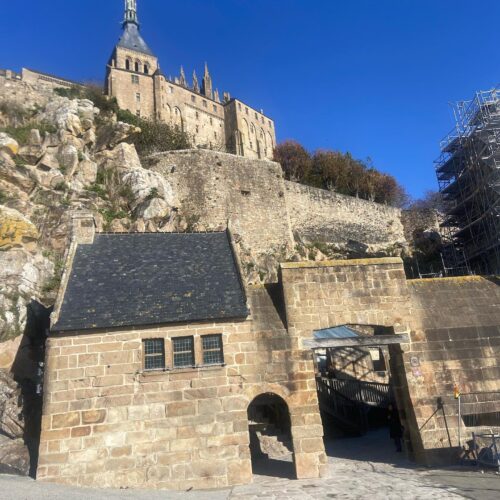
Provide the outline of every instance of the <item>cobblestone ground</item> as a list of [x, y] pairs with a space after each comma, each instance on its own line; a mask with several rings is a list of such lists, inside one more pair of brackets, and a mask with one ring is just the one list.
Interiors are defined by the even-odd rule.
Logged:
[[0, 500], [103, 500], [114, 499], [155, 500], [214, 500], [341, 499], [449, 499], [468, 498], [480, 500], [498, 500], [500, 496], [500, 476], [490, 473], [482, 474], [478, 471], [425, 469], [417, 467], [405, 459], [403, 454], [396, 454], [384, 430], [362, 438], [328, 441], [327, 450], [329, 457], [329, 477], [317, 480], [291, 480], [292, 463], [269, 461], [257, 463], [253, 484], [230, 489], [204, 492], [178, 492], [123, 490], [99, 490], [81, 489], [45, 483], [38, 483], [30, 479], [0, 475]]

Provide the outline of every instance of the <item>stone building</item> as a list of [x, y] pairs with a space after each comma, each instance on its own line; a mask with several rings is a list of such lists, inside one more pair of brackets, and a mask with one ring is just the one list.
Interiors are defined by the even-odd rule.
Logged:
[[[326, 402], [312, 352], [355, 345], [363, 349], [383, 348], [405, 434], [407, 455], [423, 464], [450, 463], [460, 458], [459, 428], [464, 444], [483, 423], [500, 411], [499, 403], [487, 396], [499, 390], [499, 289], [497, 280], [474, 277], [407, 281], [400, 258], [281, 263], [278, 282], [262, 287], [244, 286], [230, 233], [94, 234], [93, 218], [83, 215], [75, 218], [75, 234], [53, 318], [52, 332], [47, 342], [42, 426], [38, 479], [86, 486], [171, 488], [176, 489], [221, 487], [250, 482], [258, 454], [271, 453], [265, 446], [275, 432], [285, 436], [296, 478], [314, 478], [324, 473], [326, 462], [320, 409]], [[356, 339], [323, 338], [321, 331], [343, 326], [364, 333]], [[464, 402], [460, 422], [453, 396], [455, 384], [474, 399]]]
[[232, 98], [225, 92], [221, 99], [218, 89], [214, 85], [206, 63], [201, 84], [195, 72], [189, 85], [183, 67], [179, 77], [171, 78], [164, 75], [160, 68], [158, 59], [141, 36], [139, 29], [136, 0], [126, 0], [122, 36], [113, 51], [107, 66], [106, 87], [108, 95], [116, 98], [120, 107], [140, 116], [150, 118], [155, 118], [175, 126], [188, 133], [196, 146], [215, 150], [224, 151], [251, 158], [272, 158], [276, 140], [274, 122], [261, 111], [254, 109], [238, 99]]

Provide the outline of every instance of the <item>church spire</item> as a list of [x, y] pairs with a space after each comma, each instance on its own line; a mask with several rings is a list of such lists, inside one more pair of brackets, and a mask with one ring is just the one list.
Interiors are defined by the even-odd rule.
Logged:
[[137, 13], [137, 0], [125, 0], [125, 15], [123, 24], [124, 26], [130, 23], [134, 24], [138, 26], [139, 26], [138, 18]]

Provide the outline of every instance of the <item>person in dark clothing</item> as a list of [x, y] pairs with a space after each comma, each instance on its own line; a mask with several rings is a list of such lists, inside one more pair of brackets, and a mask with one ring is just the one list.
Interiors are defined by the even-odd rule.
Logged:
[[403, 428], [400, 421], [399, 416], [398, 410], [391, 405], [389, 405], [388, 410], [388, 418], [389, 426], [390, 438], [394, 440], [397, 452], [402, 452], [402, 446]]

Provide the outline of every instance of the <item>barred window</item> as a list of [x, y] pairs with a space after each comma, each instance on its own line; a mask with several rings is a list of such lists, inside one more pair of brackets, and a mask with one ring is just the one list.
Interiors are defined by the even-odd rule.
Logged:
[[131, 79], [133, 84], [139, 84], [139, 76], [135, 75], [131, 75]]
[[194, 341], [192, 336], [187, 337], [180, 337], [172, 339], [173, 351], [173, 363], [175, 368], [186, 367], [190, 367], [195, 365], [194, 358]]
[[212, 364], [223, 364], [224, 362], [222, 339], [222, 335], [218, 334], [210, 335], [202, 336], [203, 363], [207, 365]]
[[144, 369], [148, 370], [165, 369], [165, 362], [164, 339], [147, 339], [143, 341], [144, 363]]

